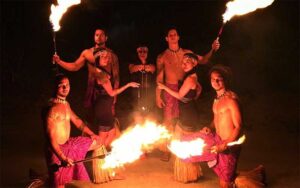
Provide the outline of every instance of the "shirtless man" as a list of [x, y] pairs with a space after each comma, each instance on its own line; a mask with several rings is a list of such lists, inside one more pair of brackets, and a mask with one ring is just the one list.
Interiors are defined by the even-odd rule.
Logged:
[[[51, 98], [45, 119], [45, 129], [47, 137], [47, 142], [46, 157], [48, 168], [51, 187], [57, 187], [62, 188], [64, 185], [72, 180], [89, 180], [89, 177], [83, 164], [79, 163], [74, 165], [74, 161], [85, 159], [86, 152], [101, 147], [99, 136], [95, 135], [72, 110], [69, 104], [66, 100], [70, 90], [70, 86], [69, 79], [63, 75], [57, 75], [55, 82], [56, 92], [53, 98]], [[71, 128], [70, 121], [79, 129], [90, 137], [85, 137], [81, 136], [77, 137], [70, 137]], [[51, 167], [51, 166], [55, 164], [59, 165], [64, 164], [65, 166], [58, 169], [55, 173]]]
[[[110, 53], [110, 59], [108, 64], [105, 68], [108, 72], [112, 74], [113, 78], [113, 88], [116, 88], [115, 89], [119, 87], [119, 63], [118, 59], [116, 55], [112, 50], [107, 48], [106, 46], [106, 42], [108, 38], [106, 35], [105, 31], [102, 29], [97, 29], [95, 30], [94, 39], [95, 45], [91, 48], [83, 50], [81, 54], [78, 59], [73, 62], [66, 62], [62, 60], [61, 60], [59, 56], [55, 54], [52, 59], [58, 64], [65, 69], [69, 71], [77, 71], [84, 66], [85, 63], [87, 63], [88, 69], [88, 85], [84, 103], [84, 106], [88, 108], [91, 107], [94, 102], [93, 99], [93, 95], [92, 97], [95, 81], [94, 74], [93, 73], [95, 61], [95, 58], [97, 58], [97, 49], [102, 48], [106, 48]], [[114, 104], [116, 103], [116, 96], [114, 99]], [[113, 107], [113, 113], [114, 111], [114, 106]]]
[[214, 116], [213, 120], [213, 124], [216, 132], [217, 145], [212, 147], [212, 152], [218, 153], [218, 163], [213, 169], [219, 178], [220, 187], [225, 188], [232, 188], [235, 177], [237, 162], [240, 150], [240, 146], [235, 146], [227, 147], [227, 143], [237, 140], [239, 136], [241, 131], [242, 121], [241, 111], [238, 103], [238, 99], [237, 95], [228, 88], [229, 78], [230, 72], [229, 68], [224, 66], [219, 65], [213, 67], [210, 72], [211, 85], [217, 94], [212, 107]]
[[[175, 91], [178, 91], [178, 81], [184, 77], [185, 73], [182, 68], [182, 62], [184, 54], [193, 52], [191, 50], [183, 49], [179, 46], [179, 40], [180, 38], [176, 29], [174, 28], [170, 28], [165, 38], [168, 44], [168, 48], [157, 57], [157, 77], [156, 79], [157, 83], [165, 83], [166, 86]], [[164, 124], [172, 133], [174, 128], [175, 122], [174, 120], [179, 116], [178, 100], [172, 96], [167, 93], [164, 93], [164, 100], [161, 95], [162, 94], [161, 90], [157, 86], [156, 93], [156, 103], [159, 108], [163, 108], [164, 112]], [[200, 64], [206, 64], [212, 55], [214, 51], [217, 51], [220, 46], [218, 39], [213, 42], [211, 50], [204, 56], [198, 55], [198, 59]], [[161, 149], [164, 153], [161, 160], [165, 161], [169, 161], [170, 153], [166, 147], [167, 143], [162, 146]]]

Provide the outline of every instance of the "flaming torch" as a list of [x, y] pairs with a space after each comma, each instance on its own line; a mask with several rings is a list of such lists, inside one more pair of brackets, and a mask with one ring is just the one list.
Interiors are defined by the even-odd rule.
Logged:
[[[196, 157], [195, 159], [199, 161], [207, 161], [205, 160], [210, 159], [213, 157], [211, 149], [212, 146], [216, 144], [214, 140], [213, 136], [209, 136], [201, 134], [194, 139], [189, 141], [172, 140], [169, 146], [168, 147], [172, 153], [176, 155], [179, 158], [183, 159], [187, 159], [192, 157]], [[231, 142], [227, 143], [227, 147], [243, 144], [247, 136], [243, 135], [236, 141]]]
[[[55, 32], [56, 32], [60, 29], [60, 25], [59, 24], [60, 20], [65, 12], [66, 12], [68, 8], [74, 5], [80, 4], [81, 2], [81, 0], [58, 0], [57, 3], [57, 5], [52, 4], [51, 7], [51, 14], [49, 18], [50, 22], [52, 23], [53, 33], [53, 39], [55, 54], [57, 53], [56, 44], [56, 36]], [[55, 63], [54, 61], [53, 64]]]
[[160, 125], [156, 125], [154, 122], [146, 121], [145, 124], [141, 125], [138, 124], [129, 130], [125, 131], [120, 137], [112, 143], [112, 149], [110, 153], [105, 157], [103, 166], [102, 167], [103, 169], [108, 168], [113, 168], [120, 167], [127, 163], [130, 163], [138, 159], [143, 153], [143, 149], [147, 149], [163, 139], [169, 139], [171, 136], [166, 128]]
[[227, 3], [226, 6], [227, 7], [225, 13], [221, 16], [223, 16], [223, 23], [219, 31], [218, 36], [219, 38], [222, 33], [224, 26], [232, 17], [237, 16], [243, 15], [254, 11], [257, 9], [265, 8], [266, 7], [272, 4], [274, 0], [235, 0]]

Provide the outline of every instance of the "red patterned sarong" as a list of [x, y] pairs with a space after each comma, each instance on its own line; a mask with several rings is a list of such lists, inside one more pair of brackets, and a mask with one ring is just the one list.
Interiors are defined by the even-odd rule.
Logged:
[[[177, 99], [169, 94], [170, 93], [164, 92], [164, 100], [165, 104], [164, 111], [164, 118], [168, 120], [169, 120], [180, 117], [179, 116], [179, 108], [178, 99]], [[178, 91], [178, 84], [170, 84], [166, 83], [166, 86], [172, 90], [174, 91]]]
[[[62, 163], [61, 162], [57, 156], [53, 153], [51, 149], [48, 149], [47, 154], [47, 161], [49, 172], [50, 181], [50, 185], [53, 186], [63, 185], [74, 180], [85, 180], [89, 181], [90, 180], [87, 172], [83, 164], [84, 163], [80, 163], [73, 165], [75, 166], [67, 167], [61, 167], [55, 172], [51, 172], [49, 167], [54, 164], [60, 165]], [[92, 139], [88, 138], [90, 137], [84, 137], [80, 136], [78, 137], [74, 137], [69, 139], [65, 144], [61, 145], [60, 144], [60, 148], [64, 154], [66, 156], [74, 161], [80, 160], [84, 159], [87, 152], [89, 148], [92, 143]]]
[[[202, 162], [207, 161], [209, 165], [214, 171], [218, 176], [220, 179], [226, 182], [231, 182], [235, 180], [236, 174], [237, 161], [239, 156], [240, 150], [240, 146], [232, 146], [225, 151], [221, 153], [215, 154], [211, 153], [209, 149], [204, 149], [203, 154], [200, 156], [194, 156], [190, 158], [184, 160], [184, 161], [189, 162]], [[221, 139], [218, 135], [214, 134], [206, 134], [198, 132], [194, 134], [184, 138], [182, 139], [185, 141], [193, 140], [197, 138], [203, 138], [206, 144], [206, 148], [210, 148], [214, 145], [222, 144], [223, 141]]]
[[[217, 163], [215, 167], [213, 167], [214, 172], [217, 174], [220, 179], [226, 182], [233, 182], [236, 176], [236, 171], [237, 163], [240, 152], [241, 147], [237, 145], [229, 148], [225, 151], [217, 155]], [[216, 140], [218, 143], [222, 143], [222, 141], [220, 137], [216, 136]]]

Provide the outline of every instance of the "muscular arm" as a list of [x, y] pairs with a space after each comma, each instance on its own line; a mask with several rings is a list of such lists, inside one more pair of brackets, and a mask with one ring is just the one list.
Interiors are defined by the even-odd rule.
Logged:
[[57, 141], [57, 137], [56, 126], [55, 121], [56, 117], [55, 113], [56, 114], [55, 110], [52, 108], [47, 115], [47, 134], [49, 138], [50, 145], [54, 152], [60, 160], [65, 161], [67, 158], [64, 154], [60, 148], [60, 147]]
[[230, 111], [230, 114], [234, 127], [232, 132], [228, 139], [226, 139], [226, 143], [231, 142], [236, 140], [240, 133], [241, 128], [242, 120], [241, 114], [238, 102], [236, 100], [232, 99], [229, 101], [228, 102], [228, 107]]
[[84, 50], [81, 54], [78, 59], [73, 62], [66, 62], [62, 60], [57, 56], [58, 57], [54, 57], [54, 59], [57, 63], [58, 64], [65, 69], [69, 71], [77, 71], [82, 67], [83, 67], [84, 64], [86, 60], [86, 56], [85, 55], [87, 52], [87, 50]]
[[220, 46], [219, 40], [218, 38], [212, 43], [211, 48], [209, 52], [203, 56], [200, 56], [198, 55], [199, 64], [207, 64], [212, 56], [214, 52], [218, 50]]
[[84, 133], [90, 136], [95, 136], [95, 135], [82, 120], [73, 112], [71, 108], [70, 109], [70, 118], [74, 125], [80, 130]]

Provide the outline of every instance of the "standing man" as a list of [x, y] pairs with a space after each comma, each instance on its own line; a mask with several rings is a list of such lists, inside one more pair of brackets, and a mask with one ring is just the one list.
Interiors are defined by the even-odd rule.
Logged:
[[[56, 187], [63, 188], [65, 184], [73, 180], [89, 180], [89, 176], [82, 162], [74, 165], [74, 161], [85, 159], [86, 152], [101, 147], [99, 137], [90, 130], [84, 123], [72, 110], [66, 99], [70, 90], [70, 86], [69, 79], [63, 75], [57, 75], [55, 82], [55, 94], [51, 99], [44, 118], [46, 137], [46, 159], [48, 168], [51, 187]], [[90, 137], [77, 136], [79, 137], [70, 137], [71, 127], [70, 121], [79, 129]], [[66, 166], [59, 168], [56, 172], [50, 167], [55, 164], [58, 165], [63, 164]]]
[[[110, 49], [106, 47], [106, 42], [108, 38], [104, 29], [96, 29], [95, 31], [94, 38], [95, 46], [88, 49], [83, 50], [80, 56], [73, 62], [66, 62], [60, 59], [61, 58], [57, 55], [53, 55], [53, 60], [59, 65], [65, 69], [69, 71], [77, 71], [84, 66], [85, 63], [87, 63], [88, 69], [88, 82], [87, 91], [85, 96], [84, 105], [86, 108], [90, 108], [94, 102], [93, 93], [93, 92], [95, 88], [95, 80], [93, 72], [94, 71], [95, 59], [99, 56], [98, 49], [101, 48], [106, 48], [109, 53], [109, 62], [105, 68], [105, 70], [111, 74], [113, 78], [113, 88], [116, 88], [115, 89], [119, 87], [119, 63], [117, 55]], [[116, 97], [114, 97], [114, 104], [116, 103]], [[114, 112], [114, 108], [115, 104], [112, 108], [113, 114]]]
[[217, 175], [218, 175], [219, 179], [219, 183], [221, 188], [234, 188], [234, 180], [236, 176], [236, 171], [237, 163], [240, 151], [240, 145], [232, 146], [227, 148], [227, 143], [237, 140], [240, 135], [242, 124], [242, 117], [237, 95], [229, 89], [229, 85], [230, 69], [227, 67], [219, 65], [220, 66], [215, 66], [211, 69], [210, 74], [211, 84], [217, 95], [215, 99], [212, 107], [214, 116], [213, 123], [216, 134], [217, 145], [212, 147], [212, 152], [218, 153], [217, 162], [216, 166], [212, 168]]
[[[168, 48], [157, 57], [157, 76], [156, 81], [159, 83], [165, 83], [166, 86], [173, 90], [177, 92], [178, 90], [178, 81], [183, 79], [185, 73], [182, 68], [182, 61], [185, 53], [191, 53], [191, 50], [184, 49], [179, 46], [179, 36], [176, 28], [170, 28], [167, 33], [165, 39], [168, 44]], [[162, 94], [161, 89], [157, 88], [156, 91], [156, 103], [159, 108], [163, 108], [164, 114], [164, 125], [172, 132], [173, 132], [175, 121], [179, 116], [178, 100], [169, 94], [165, 92]], [[211, 50], [204, 56], [198, 56], [198, 62], [201, 64], [206, 64], [212, 55], [214, 51], [217, 51], [220, 46], [218, 39], [213, 42]], [[161, 149], [164, 153], [161, 160], [165, 161], [169, 161], [170, 153], [167, 148], [167, 143], [165, 143]]]

